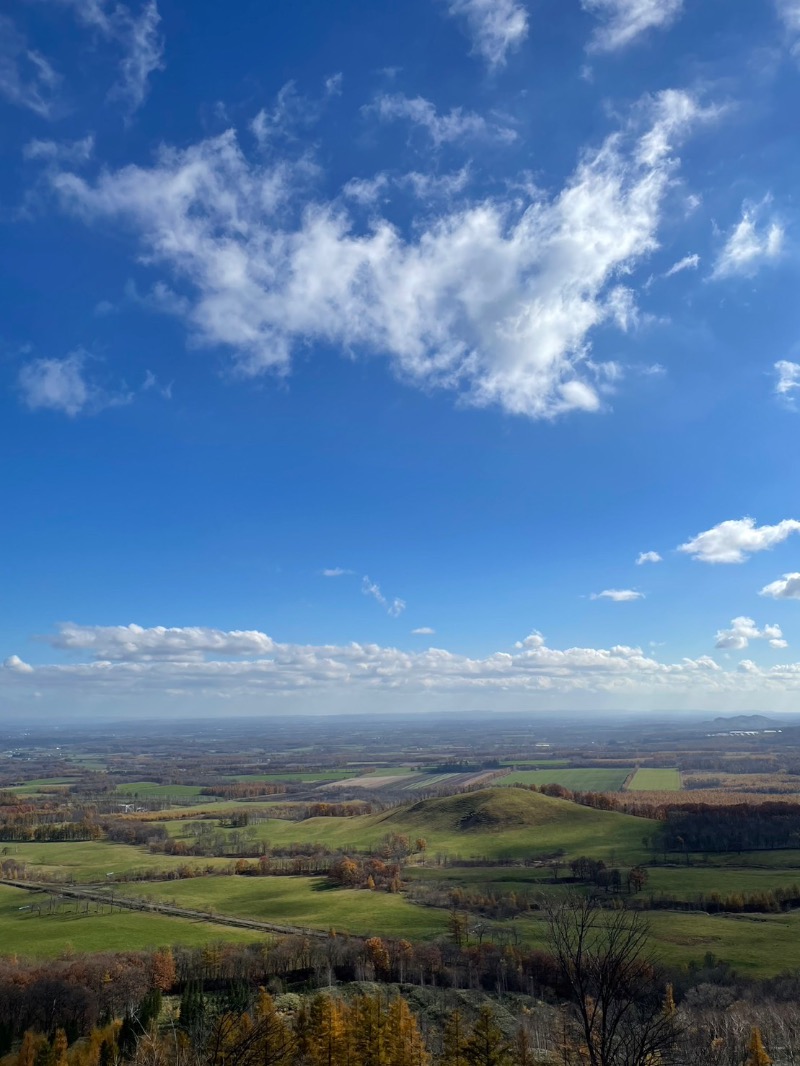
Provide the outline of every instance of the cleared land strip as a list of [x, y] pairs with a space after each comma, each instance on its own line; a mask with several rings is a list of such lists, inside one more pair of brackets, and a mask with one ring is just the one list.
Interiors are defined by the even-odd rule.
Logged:
[[0, 878], [0, 884], [33, 892], [70, 899], [83, 899], [134, 911], [151, 912], [213, 924], [287, 935], [299, 935], [327, 939], [328, 933], [320, 930], [215, 914], [148, 900], [126, 897], [89, 887], [65, 886]]

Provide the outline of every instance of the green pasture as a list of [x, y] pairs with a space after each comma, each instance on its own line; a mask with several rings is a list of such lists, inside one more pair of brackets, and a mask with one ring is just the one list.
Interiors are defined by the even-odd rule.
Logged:
[[628, 787], [628, 791], [680, 791], [682, 787], [680, 773], [677, 769], [645, 768], [638, 768]]
[[611, 792], [620, 790], [632, 769], [606, 769], [590, 768], [568, 769], [551, 768], [539, 770], [517, 770], [499, 780], [502, 785], [524, 784], [540, 786], [550, 784], [556, 784], [573, 791]]
[[[800, 912], [769, 915], [710, 915], [700, 912], [659, 911], [646, 914], [654, 954], [666, 964], [681, 967], [693, 962], [701, 965], [707, 953], [711, 953], [734, 968], [737, 972], [754, 977], [768, 977], [800, 967]], [[546, 921], [537, 915], [514, 920], [525, 942], [546, 948]]]
[[[408, 807], [373, 815], [313, 818], [297, 822], [272, 818], [250, 827], [259, 839], [275, 847], [295, 843], [322, 843], [333, 849], [365, 851], [393, 832], [426, 839], [428, 856], [443, 855], [467, 858], [518, 858], [544, 856], [561, 851], [568, 857], [588, 855], [628, 866], [647, 859], [651, 850], [643, 844], [657, 832], [656, 822], [617, 813], [596, 810], [520, 789], [496, 788], [467, 794], [418, 802]], [[163, 822], [171, 834], [189, 839], [184, 822]]]
[[166, 883], [127, 886], [124, 893], [189, 908], [277, 923], [326, 930], [331, 928], [356, 935], [374, 935], [423, 939], [446, 932], [448, 920], [447, 911], [411, 904], [402, 895], [359, 889], [332, 888], [326, 878], [221, 876]]
[[716, 891], [724, 896], [736, 893], [753, 893], [788, 887], [796, 883], [800, 886], [800, 868], [756, 869], [751, 867], [725, 866], [660, 867], [652, 866], [647, 869], [648, 881], [640, 895], [645, 898], [649, 895], [667, 895], [681, 901], [692, 901], [701, 896], [707, 896]]
[[175, 945], [202, 947], [222, 942], [251, 943], [264, 939], [264, 933], [154, 914], [123, 911], [96, 913], [92, 903], [88, 914], [79, 913], [85, 903], [71, 902], [55, 914], [36, 914], [22, 909], [45, 898], [42, 894], [0, 885], [0, 954], [42, 957], [55, 957], [68, 952], [132, 951]]
[[569, 761], [564, 759], [539, 759], [531, 756], [531, 758], [510, 760], [503, 760], [503, 767], [513, 767], [523, 769], [540, 769], [565, 768], [569, 766]]
[[28, 779], [18, 785], [7, 786], [8, 790], [13, 792], [18, 795], [32, 795], [40, 793], [44, 789], [53, 788], [51, 787], [66, 788], [79, 782], [77, 777], [56, 777], [54, 778]]
[[3, 844], [0, 848], [0, 858], [12, 858], [26, 864], [34, 876], [81, 882], [104, 882], [111, 879], [106, 874], [113, 873], [115, 877], [147, 870], [170, 871], [182, 866], [226, 868], [231, 860], [222, 858], [190, 858], [150, 853], [145, 847], [99, 841], [40, 842], [32, 842]]
[[135, 796], [142, 799], [162, 797], [166, 798], [185, 799], [201, 796], [201, 786], [182, 784], [161, 784], [149, 781], [139, 781], [141, 782], [126, 783], [118, 785], [115, 790], [116, 794]]
[[355, 775], [355, 771], [349, 770], [322, 770], [320, 771], [296, 772], [275, 772], [236, 775], [228, 780], [243, 783], [266, 783], [319, 783], [332, 782], [346, 779]]

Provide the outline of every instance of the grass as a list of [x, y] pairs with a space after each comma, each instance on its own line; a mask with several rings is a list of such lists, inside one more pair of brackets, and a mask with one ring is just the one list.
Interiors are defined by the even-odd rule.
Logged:
[[521, 770], [515, 771], [501, 779], [503, 785], [519, 784], [532, 785], [558, 784], [572, 791], [590, 791], [607, 792], [620, 791], [632, 769], [616, 769], [588, 768], [570, 769], [552, 768], [539, 770]]
[[412, 904], [401, 895], [357, 889], [331, 888], [325, 878], [293, 877], [263, 877], [224, 876], [201, 878], [177, 882], [130, 886], [124, 893], [167, 902], [174, 901], [180, 906], [306, 928], [333, 929], [357, 935], [376, 935], [424, 939], [446, 932], [448, 917], [446, 911]]
[[331, 770], [327, 771], [289, 772], [272, 772], [268, 773], [236, 775], [229, 780], [245, 783], [319, 783], [338, 781], [354, 776], [354, 771], [340, 770]]
[[676, 769], [665, 769], [639, 768], [628, 786], [628, 791], [680, 791], [682, 787], [680, 772]]
[[121, 911], [83, 914], [77, 912], [78, 903], [70, 903], [58, 913], [40, 915], [19, 909], [37, 901], [40, 894], [0, 885], [0, 953], [5, 956], [14, 955], [41, 957], [55, 957], [68, 952], [133, 951], [172, 945], [195, 947], [227, 942], [250, 943], [264, 939], [265, 934], [208, 923], [202, 923], [160, 915]]
[[7, 787], [9, 791], [19, 795], [34, 795], [39, 793], [44, 789], [55, 787], [65, 788], [78, 782], [78, 777], [60, 777], [58, 778], [29, 779], [19, 785]]
[[173, 797], [177, 799], [186, 799], [201, 796], [201, 786], [181, 784], [161, 784], [154, 782], [142, 781], [137, 782], [121, 784], [116, 787], [115, 792], [122, 795], [134, 795], [141, 798]]
[[[772, 915], [709, 915], [697, 912], [662, 911], [646, 915], [655, 953], [666, 964], [683, 967], [691, 962], [702, 963], [706, 954], [711, 953], [741, 973], [754, 977], [768, 977], [797, 968], [797, 941], [800, 934], [800, 912]], [[546, 923], [542, 917], [517, 919], [516, 926], [527, 943], [543, 947], [546, 943]]]
[[[278, 845], [319, 842], [344, 850], [364, 850], [381, 841], [388, 833], [406, 833], [412, 838], [426, 837], [428, 853], [469, 858], [518, 858], [544, 856], [563, 850], [569, 857], [583, 854], [629, 864], [645, 860], [650, 853], [643, 843], [657, 831], [656, 823], [620, 813], [600, 811], [519, 789], [496, 788], [437, 799], [425, 800], [385, 813], [344, 818], [331, 817], [313, 818], [298, 822], [271, 819], [253, 826], [259, 839]], [[169, 831], [181, 836], [187, 829], [179, 822], [164, 822]]]
[[532, 758], [512, 760], [505, 760], [503, 766], [518, 767], [525, 769], [536, 769], [565, 768], [569, 766], [569, 761], [564, 759], [539, 759], [532, 757]]
[[691, 901], [702, 895], [708, 895], [715, 891], [724, 896], [736, 892], [746, 893], [764, 891], [800, 883], [800, 869], [758, 869], [729, 866], [723, 867], [648, 867], [648, 882], [642, 894], [645, 898], [651, 894], [664, 894], [673, 896], [676, 900]]
[[28, 864], [35, 878], [38, 873], [47, 877], [56, 877], [83, 882], [105, 882], [107, 873], [112, 872], [117, 876], [150, 869], [173, 870], [183, 865], [225, 867], [230, 863], [230, 859], [185, 858], [151, 853], [143, 847], [99, 841], [7, 844], [0, 847], [0, 857], [5, 852], [6, 856]]

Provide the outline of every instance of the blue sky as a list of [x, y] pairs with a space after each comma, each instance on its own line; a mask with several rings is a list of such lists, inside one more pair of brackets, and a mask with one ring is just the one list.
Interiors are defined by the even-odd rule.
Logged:
[[0, 16], [0, 281], [0, 428], [4, 473], [0, 601], [0, 707], [8, 715], [194, 714], [485, 709], [796, 710], [800, 678], [800, 532], [798, 271], [796, 102], [800, 85], [799, 0], [408, 0], [404, 3], [212, 3], [207, 0], [11, 0]]

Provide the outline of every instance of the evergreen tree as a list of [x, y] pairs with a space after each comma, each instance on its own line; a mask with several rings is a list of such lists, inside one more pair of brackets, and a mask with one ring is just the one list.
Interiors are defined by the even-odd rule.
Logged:
[[457, 1008], [450, 1013], [445, 1024], [443, 1032], [443, 1042], [441, 1066], [466, 1066], [466, 1048], [468, 1036], [467, 1029], [461, 1012]]
[[469, 1066], [510, 1066], [511, 1059], [509, 1046], [501, 1029], [497, 1024], [493, 1009], [489, 1004], [485, 1004], [481, 1009], [465, 1048], [465, 1058]]

